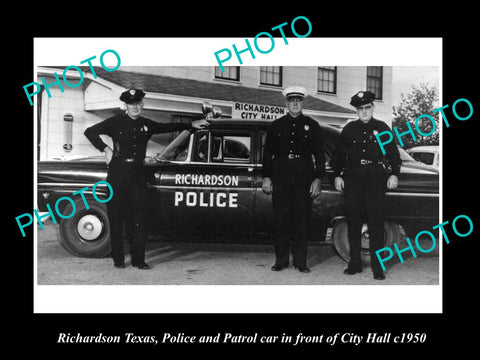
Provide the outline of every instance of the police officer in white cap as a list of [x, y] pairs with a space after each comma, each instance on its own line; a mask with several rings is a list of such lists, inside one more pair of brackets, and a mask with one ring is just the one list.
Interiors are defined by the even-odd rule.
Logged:
[[[123, 233], [124, 226], [133, 233], [133, 237], [130, 250], [132, 266], [145, 270], [151, 268], [145, 261], [146, 217], [147, 191], [144, 165], [147, 143], [153, 134], [191, 129], [198, 129], [210, 124], [205, 120], [197, 120], [191, 124], [169, 123], [160, 123], [141, 116], [144, 105], [143, 101], [145, 94], [143, 90], [133, 88], [121, 93], [120, 100], [126, 104], [126, 112], [120, 115], [116, 115], [86, 129], [84, 134], [97, 149], [105, 153], [108, 165], [107, 180], [113, 188], [113, 196], [107, 206], [110, 229], [112, 254], [115, 268], [125, 268], [124, 258]], [[106, 135], [112, 138], [113, 149], [103, 142], [100, 135]]]
[[310, 233], [309, 227], [311, 212], [312, 199], [320, 194], [325, 161], [322, 130], [316, 121], [302, 113], [303, 103], [306, 96], [306, 91], [303, 87], [293, 86], [282, 91], [285, 97], [288, 114], [272, 122], [271, 127], [267, 133], [263, 156], [263, 191], [272, 195], [272, 200], [278, 233], [278, 238], [275, 244], [275, 262], [271, 269], [275, 271], [281, 271], [289, 266], [290, 240], [293, 236], [293, 249], [292, 254], [294, 267], [303, 273], [311, 272], [306, 264], [307, 256], [307, 243]]

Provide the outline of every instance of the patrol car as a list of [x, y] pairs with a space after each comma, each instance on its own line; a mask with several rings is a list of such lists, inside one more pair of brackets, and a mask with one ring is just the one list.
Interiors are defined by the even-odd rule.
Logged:
[[[184, 130], [160, 153], [147, 157], [145, 164], [148, 174], [149, 207], [148, 224], [149, 238], [170, 238], [174, 235], [181, 235], [183, 239], [199, 241], [273, 241], [275, 231], [271, 196], [262, 191], [262, 153], [266, 132], [271, 123], [264, 121], [225, 119], [214, 119], [209, 128], [195, 131]], [[403, 162], [398, 188], [387, 192], [387, 220], [385, 224], [385, 246], [390, 246], [401, 239], [404, 234], [415, 234], [439, 223], [439, 171], [415, 161], [400, 147]], [[313, 200], [311, 243], [329, 243], [334, 245], [338, 253], [346, 262], [350, 259], [343, 196], [333, 187], [333, 173], [329, 164], [333, 148], [340, 133], [339, 128], [321, 124], [325, 139], [326, 173], [322, 181], [322, 193]], [[59, 222], [60, 235], [59, 239], [63, 247], [76, 256], [89, 257], [102, 257], [110, 254], [110, 234], [106, 205], [91, 200], [87, 210], [82, 199], [77, 199], [75, 215]], [[106, 179], [107, 167], [105, 160], [84, 161], [77, 159], [73, 161], [39, 161], [38, 166], [38, 210], [46, 211], [45, 203], [54, 204], [57, 199]], [[369, 258], [368, 229], [365, 225], [362, 231], [362, 259], [367, 265]], [[64, 213], [72, 213], [67, 209], [59, 209]], [[127, 225], [124, 237], [129, 237]]]

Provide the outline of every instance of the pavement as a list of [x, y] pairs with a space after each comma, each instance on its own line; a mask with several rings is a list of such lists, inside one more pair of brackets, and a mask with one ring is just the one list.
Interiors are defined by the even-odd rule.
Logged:
[[342, 274], [346, 264], [336, 253], [332, 246], [328, 244], [309, 245], [307, 264], [312, 271], [306, 275], [291, 267], [280, 272], [270, 271], [274, 261], [273, 246], [266, 244], [213, 243], [180, 241], [147, 241], [146, 262], [152, 266], [152, 270], [140, 270], [131, 266], [129, 256], [126, 256], [126, 269], [114, 269], [111, 257], [97, 259], [76, 257], [65, 250], [58, 242], [59, 231], [57, 225], [47, 222], [44, 229], [38, 229], [37, 250], [37, 285], [44, 285], [439, 285], [439, 262], [438, 251], [415, 258], [404, 253], [405, 260], [402, 264], [397, 257], [387, 262], [386, 280], [380, 281], [374, 280], [370, 268], [365, 268], [363, 272], [353, 276]]

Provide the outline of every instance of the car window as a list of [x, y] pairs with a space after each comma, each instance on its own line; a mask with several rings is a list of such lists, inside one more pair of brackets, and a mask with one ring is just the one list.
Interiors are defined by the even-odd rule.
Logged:
[[251, 138], [250, 134], [244, 134], [236, 135], [225, 133], [212, 133], [208, 131], [198, 131], [193, 148], [192, 160], [195, 162], [212, 162], [216, 163], [220, 162], [243, 163], [250, 163], [251, 156], [250, 152], [251, 146]]
[[206, 131], [202, 132], [198, 132], [196, 139], [196, 142], [194, 147], [193, 156], [193, 161], [198, 162], [207, 162], [208, 160], [208, 147], [209, 133]]
[[421, 152], [412, 152], [411, 155], [414, 159], [423, 163], [430, 165], [432, 165], [434, 160], [434, 155], [433, 153]]
[[190, 137], [190, 133], [188, 130], [184, 130], [159, 154], [157, 155], [160, 159], [172, 161], [186, 161], [188, 154], [188, 149]]
[[251, 135], [238, 135], [216, 134], [212, 134], [211, 151], [211, 158], [212, 162], [223, 162], [246, 163], [250, 163]]
[[400, 159], [403, 161], [416, 161], [413, 157], [402, 148], [399, 146], [396, 147], [398, 148], [400, 155]]

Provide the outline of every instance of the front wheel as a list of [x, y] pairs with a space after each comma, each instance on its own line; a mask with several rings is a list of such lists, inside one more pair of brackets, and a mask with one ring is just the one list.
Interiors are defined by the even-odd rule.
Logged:
[[[346, 220], [338, 221], [334, 226], [332, 235], [336, 251], [344, 261], [349, 262], [350, 260], [350, 249], [348, 239], [348, 228]], [[391, 247], [394, 242], [400, 242], [402, 236], [401, 235], [400, 226], [396, 223], [389, 221], [384, 221], [384, 247]], [[365, 266], [369, 266], [371, 262], [370, 253], [370, 245], [368, 228], [367, 224], [363, 224], [361, 238], [361, 254], [362, 264]]]
[[[89, 208], [87, 210], [82, 199], [75, 199], [75, 214], [71, 217], [67, 219], [62, 219], [60, 226], [60, 243], [65, 249], [74, 255], [82, 257], [90, 257], [97, 258], [104, 257], [110, 254], [111, 250], [110, 245], [110, 230], [107, 213], [106, 205], [100, 204], [93, 201], [88, 202]], [[73, 209], [71, 204], [69, 203], [63, 213], [71, 213]]]

